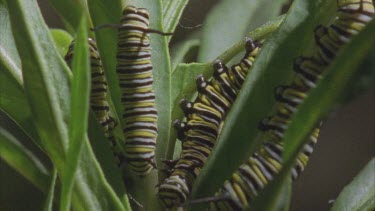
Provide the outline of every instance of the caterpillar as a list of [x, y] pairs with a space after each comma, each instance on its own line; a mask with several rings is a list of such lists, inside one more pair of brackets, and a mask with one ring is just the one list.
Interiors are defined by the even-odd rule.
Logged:
[[192, 186], [214, 145], [221, 125], [228, 111], [234, 102], [247, 74], [260, 50], [260, 43], [247, 38], [245, 42], [246, 44], [246, 53], [240, 63], [233, 65], [230, 69], [223, 65], [222, 61], [218, 60], [213, 63], [214, 70], [213, 77], [210, 81], [205, 80], [202, 75], [198, 76], [196, 80], [198, 95], [194, 102], [190, 102], [185, 99], [181, 100], [180, 105], [186, 116], [187, 122], [182, 122], [176, 120], [174, 124], [177, 129], [177, 136], [182, 141], [182, 152], [179, 160], [175, 162], [174, 170], [170, 175], [159, 187], [158, 193], [159, 197], [166, 207], [178, 206], [183, 204], [190, 193]]
[[[94, 113], [96, 118], [101, 125], [104, 131], [105, 136], [111, 141], [112, 146], [116, 145], [114, 137], [112, 131], [117, 124], [114, 118], [110, 116], [109, 111], [109, 105], [107, 99], [107, 82], [104, 71], [103, 71], [101, 59], [97, 49], [97, 46], [95, 40], [91, 38], [88, 38], [89, 50], [90, 56], [91, 78], [90, 104], [90, 106]], [[65, 60], [70, 67], [71, 65], [73, 54], [73, 48], [76, 41], [73, 40], [65, 56]]]
[[[251, 202], [258, 194], [279, 172], [282, 167], [282, 158], [281, 154], [283, 150], [283, 142], [277, 142], [270, 140], [263, 142], [259, 150], [255, 153], [244, 163], [237, 169], [230, 179], [226, 180], [220, 190], [215, 195], [221, 199], [219, 200], [215, 200], [210, 203], [209, 210], [242, 210], [249, 207]], [[299, 153], [296, 166], [292, 169], [292, 175], [294, 179], [303, 169], [307, 164], [309, 156], [312, 152], [313, 146], [316, 142], [319, 134], [319, 130], [317, 127], [310, 136], [310, 143], [305, 146], [303, 151]]]
[[125, 138], [125, 159], [129, 164], [130, 169], [137, 175], [142, 176], [147, 174], [157, 166], [154, 161], [155, 153], [156, 139], [158, 134], [157, 125], [158, 116], [155, 101], [155, 95], [153, 89], [153, 79], [151, 59], [151, 53], [149, 33], [157, 33], [163, 35], [171, 35], [171, 33], [165, 33], [148, 28], [149, 24], [149, 12], [144, 8], [137, 8], [133, 6], [124, 7], [121, 23], [118, 27], [117, 71], [121, 93], [121, 101], [124, 109], [123, 116], [124, 125], [123, 130]]
[[[311, 57], [300, 57], [296, 59], [294, 63], [295, 77], [290, 85], [277, 87], [275, 93], [275, 97], [277, 101], [276, 108], [276, 114], [263, 120], [259, 125], [259, 129], [264, 132], [265, 140], [258, 151], [239, 167], [229, 180], [225, 181], [224, 185], [216, 194], [216, 196], [221, 196], [221, 200], [211, 201], [210, 206], [210, 210], [241, 210], [249, 207], [252, 201], [258, 194], [273, 178], [281, 170], [281, 154], [283, 150], [283, 143], [284, 133], [288, 126], [290, 119], [311, 89], [314, 88], [317, 82], [321, 77], [327, 67], [331, 63], [342, 46], [351, 40], [352, 36], [356, 35], [374, 15], [374, 3], [369, 0], [344, 0], [338, 2], [338, 12], [336, 20], [328, 27], [318, 26], [315, 31], [315, 41], [318, 47], [318, 51]], [[295, 179], [307, 164], [308, 157], [312, 153], [313, 147], [317, 140], [319, 133], [319, 129], [317, 128], [311, 133], [309, 141], [298, 155], [295, 166], [292, 170], [292, 177]]]
[[167, 33], [149, 28], [149, 11], [145, 8], [138, 8], [134, 6], [128, 5], [123, 10], [120, 24], [104, 24], [94, 28], [95, 31], [105, 27], [118, 28], [117, 59], [117, 64], [116, 71], [118, 76], [121, 95], [121, 101], [123, 109], [123, 132], [125, 140], [123, 158], [122, 160], [127, 162], [130, 170], [137, 176], [144, 176], [157, 167], [154, 160], [155, 154], [156, 141], [158, 133], [157, 124], [158, 116], [153, 88], [153, 77], [152, 70], [150, 41], [149, 34], [154, 33], [166, 36], [173, 35], [173, 33]]

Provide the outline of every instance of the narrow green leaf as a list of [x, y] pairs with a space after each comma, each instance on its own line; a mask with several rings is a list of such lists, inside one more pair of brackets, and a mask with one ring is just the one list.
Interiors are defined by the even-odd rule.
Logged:
[[[186, 6], [188, 2], [188, 0], [174, 0], [172, 1], [164, 1], [163, 4], [163, 13], [162, 11], [163, 17], [163, 28], [165, 32], [173, 32], [175, 29]], [[170, 41], [171, 37], [171, 36], [167, 38], [168, 42]]]
[[325, 1], [312, 1], [296, 0], [278, 31], [272, 34], [263, 47], [249, 75], [245, 81], [237, 99], [227, 117], [224, 126], [213, 151], [199, 177], [193, 190], [193, 198], [211, 196], [223, 183], [225, 179], [229, 178], [231, 174], [252, 152], [255, 148], [254, 138], [258, 135], [257, 127], [260, 120], [266, 117], [270, 111], [274, 102], [273, 93], [274, 87], [281, 84], [285, 84], [292, 74], [292, 62], [306, 47], [306, 43], [312, 42], [314, 28], [322, 17], [326, 17], [334, 6], [335, 2]]
[[79, 27], [77, 31], [77, 37], [75, 41], [74, 51], [72, 65], [73, 76], [71, 92], [71, 118], [69, 122], [69, 144], [66, 162], [64, 168], [64, 175], [62, 181], [62, 190], [60, 204], [60, 210], [65, 211], [70, 210], [70, 204], [72, 191], [74, 183], [74, 179], [79, 159], [83, 141], [87, 136], [86, 132], [88, 127], [88, 118], [91, 76], [90, 71], [90, 62], [89, 57], [90, 57], [88, 48], [86, 24], [86, 18], [83, 16]]
[[[17, 47], [23, 50], [19, 53], [22, 59], [22, 68], [25, 85], [25, 91], [29, 101], [32, 112], [32, 119], [36, 126], [41, 137], [42, 145], [51, 158], [61, 177], [67, 144], [67, 130], [66, 124], [70, 111], [69, 71], [65, 63], [58, 53], [53, 44], [52, 39], [34, 0], [9, 0], [8, 4], [11, 17], [12, 28], [15, 35]], [[120, 201], [106, 180], [102, 171], [86, 139], [84, 144], [81, 159], [85, 162], [79, 162], [79, 167], [77, 171], [77, 185], [74, 190], [73, 208], [79, 210], [124, 210]]]
[[0, 63], [0, 76], [1, 80], [0, 89], [0, 110], [4, 112], [8, 115], [26, 132], [29, 137], [31, 137], [38, 146], [41, 147], [41, 143], [36, 129], [31, 116], [31, 112], [28, 106], [28, 103], [21, 84], [20, 85], [20, 80], [16, 80], [10, 73], [12, 71], [6, 68], [8, 67], [4, 67], [3, 63]]
[[194, 55], [196, 55], [199, 48], [200, 43], [200, 39], [189, 39], [181, 43], [173, 48], [171, 52], [172, 60], [171, 62], [173, 71], [172, 74], [175, 72], [177, 66], [181, 63], [189, 63], [194, 60], [193, 59]]
[[[87, 153], [91, 151], [89, 144], [85, 141], [82, 151], [84, 151], [81, 153], [88, 157], [84, 163], [82, 162], [79, 163], [79, 172], [90, 172], [83, 178], [76, 178], [78, 184], [82, 184], [78, 187], [75, 187], [74, 195], [73, 199], [75, 203], [73, 204], [75, 209], [80, 206], [85, 207], [80, 210], [90, 210], [94, 209], [101, 210], [98, 206], [94, 208], [89, 203], [100, 204], [99, 200], [103, 200], [102, 210], [112, 210], [108, 207], [105, 206], [109, 200], [109, 203], [113, 203], [108, 195], [108, 191], [103, 189], [103, 184], [106, 189], [110, 189], [103, 175], [100, 175], [104, 173], [100, 168], [92, 153]], [[109, 161], [111, 162], [102, 163], [107, 179], [110, 180], [112, 186], [117, 190], [124, 187], [123, 186], [118, 171], [114, 178], [114, 171], [117, 167], [114, 165], [113, 161]], [[19, 119], [14, 118], [16, 122], [20, 122], [19, 125], [24, 129], [26, 133], [31, 134], [36, 133], [35, 128], [27, 127], [29, 122], [33, 126], [32, 121], [23, 122], [23, 118]], [[101, 136], [96, 136], [93, 138], [99, 138], [100, 143], [104, 143], [103, 140], [107, 140], [102, 132]], [[98, 134], [101, 129], [100, 124], [94, 129]], [[20, 94], [21, 98], [27, 98], [22, 91]], [[103, 149], [102, 145], [95, 144], [95, 147]], [[122, 195], [121, 198], [125, 201], [127, 200], [126, 196]], [[24, 119], [31, 119], [31, 116], [25, 116]], [[102, 154], [95, 153], [101, 158], [103, 158]], [[108, 153], [104, 154], [108, 159], [109, 152]], [[99, 123], [92, 121], [89, 122], [98, 124]], [[43, 179], [43, 177], [38, 177], [38, 179]], [[25, 169], [20, 167], [21, 171]], [[48, 189], [48, 183], [45, 188]], [[130, 210], [129, 206], [128, 208], [124, 210]], [[123, 188], [121, 193], [124, 193]], [[109, 150], [108, 145], [107, 147], [108, 152]], [[48, 182], [46, 179], [44, 182]], [[30, 113], [27, 115], [31, 115]], [[84, 185], [89, 184], [91, 185]]]
[[9, 14], [5, 0], [0, 0], [0, 29], [1, 27], [0, 34], [0, 61], [2, 66], [0, 71], [4, 71], [6, 70], [17, 80], [19, 84], [22, 84], [22, 80], [21, 61], [19, 57], [13, 36], [11, 26]]
[[107, 180], [105, 174], [101, 168], [99, 163], [96, 159], [93, 151], [87, 138], [83, 140], [83, 146], [76, 174], [76, 180], [73, 192], [74, 196], [72, 199], [73, 205], [73, 209], [78, 209], [76, 208], [83, 207], [79, 210], [114, 210], [118, 211], [123, 210], [131, 210], [125, 208]]
[[[117, 43], [118, 39], [117, 34], [117, 29], [113, 28], [103, 28], [95, 31], [95, 36], [102, 62], [108, 84], [108, 88], [110, 95], [108, 101], [114, 106], [115, 110], [112, 109], [115, 118], [117, 118], [119, 124], [118, 128], [123, 128], [121, 118], [122, 120], [122, 113], [121, 96], [116, 69], [116, 63]], [[108, 23], [115, 24], [119, 24], [121, 15], [122, 14], [123, 4], [121, 0], [112, 0], [110, 4], [105, 0], [87, 0], [90, 13], [94, 28], [95, 27]]]
[[108, 182], [114, 190], [123, 203], [126, 210], [131, 210], [129, 203], [128, 197], [125, 188], [122, 175], [119, 168], [116, 164], [108, 139], [104, 135], [102, 127], [96, 119], [94, 113], [90, 111], [88, 133], [90, 142], [95, 155]]
[[61, 56], [65, 56], [68, 50], [68, 48], [73, 38], [72, 37], [69, 33], [64, 30], [58, 29], [50, 29], [50, 32], [52, 36], [56, 46]]
[[48, 0], [51, 4], [56, 10], [60, 16], [66, 28], [69, 32], [74, 33], [79, 26], [82, 14], [82, 11], [88, 18], [88, 13], [86, 7], [85, 9], [84, 1], [80, 0], [65, 0], [63, 1], [59, 0]]
[[0, 30], [0, 79], [0, 109], [12, 117], [19, 126], [30, 135], [39, 146], [40, 144], [38, 135], [30, 117], [31, 113], [26, 98], [23, 92], [23, 81], [22, 76], [21, 63], [15, 43], [12, 32], [9, 14], [5, 0], [0, 0], [0, 28], [3, 30]]
[[28, 149], [11, 134], [2, 128], [0, 126], [0, 157], [5, 161], [17, 171], [26, 178], [43, 192], [47, 192], [51, 176], [48, 170], [39, 159], [35, 154]]
[[[375, 37], [375, 21], [371, 21], [365, 29], [356, 36], [353, 39], [349, 44], [343, 47], [330, 67], [326, 71], [326, 75], [311, 92], [300, 106], [298, 110], [292, 118], [285, 135], [285, 150], [283, 155], [284, 159], [284, 164], [281, 173], [266, 188], [265, 192], [274, 190], [280, 188], [281, 181], [288, 177], [290, 170], [294, 165], [296, 157], [301, 148], [307, 139], [306, 138], [318, 122], [346, 95], [346, 90], [350, 87], [353, 77], [359, 72], [358, 67], [366, 56], [375, 46], [375, 40], [371, 38]], [[254, 202], [255, 206], [262, 210], [267, 210], [270, 203], [274, 196], [271, 194], [264, 194], [263, 197], [259, 197], [259, 206]]]
[[[270, 2], [266, 1], [260, 1], [238, 0], [234, 2], [230, 0], [223, 0], [213, 8], [203, 24], [203, 34], [201, 47], [198, 56], [198, 62], [205, 62], [213, 60], [217, 56], [217, 52], [221, 52], [243, 38], [245, 34], [249, 29], [254, 20], [262, 21], [263, 23], [272, 18], [275, 13], [275, 8], [279, 7], [286, 0], [279, 0]], [[267, 14], [264, 19], [260, 19], [259, 17], [255, 16], [256, 12], [263, 4], [268, 6], [266, 10], [262, 10], [262, 12]], [[253, 27], [257, 25], [254, 24]], [[229, 12], [234, 11], [236, 12]]]
[[49, 186], [48, 195], [46, 199], [46, 201], [44, 207], [44, 211], [53, 211], [53, 206], [55, 190], [56, 183], [57, 177], [57, 171], [55, 168], [52, 173], [52, 176], [51, 181]]
[[25, 92], [31, 109], [33, 118], [41, 139], [43, 146], [59, 170], [62, 171], [62, 165], [65, 155], [67, 139], [67, 130], [65, 122], [67, 120], [69, 108], [69, 77], [67, 67], [62, 59], [58, 54], [48, 30], [43, 20], [36, 2], [34, 1], [12, 0], [8, 0], [9, 12], [12, 24], [12, 28], [19, 54], [22, 59], [22, 68]]
[[370, 210], [374, 210], [375, 208], [375, 158], [372, 158], [368, 163], [359, 173], [342, 191], [339, 195], [332, 207], [331, 211], [351, 211]]
[[275, 194], [277, 198], [278, 199], [276, 204], [277, 206], [276, 210], [285, 211], [289, 211], [292, 197], [292, 177], [287, 177], [287, 181], [284, 181], [283, 184], [283, 188], [281, 192], [277, 194]]

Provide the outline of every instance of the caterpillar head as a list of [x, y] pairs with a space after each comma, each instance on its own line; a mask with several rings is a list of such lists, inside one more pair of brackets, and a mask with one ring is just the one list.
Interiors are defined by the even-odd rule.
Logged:
[[186, 179], [184, 179], [177, 175], [173, 175], [168, 178], [159, 186], [158, 195], [163, 204], [168, 208], [181, 206], [186, 200], [188, 195], [190, 191], [185, 180]]

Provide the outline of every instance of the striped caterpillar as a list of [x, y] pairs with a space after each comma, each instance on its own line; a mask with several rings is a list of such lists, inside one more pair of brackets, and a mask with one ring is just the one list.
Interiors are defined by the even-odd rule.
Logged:
[[155, 100], [155, 95], [153, 89], [153, 75], [152, 70], [150, 41], [149, 34], [154, 33], [166, 36], [172, 35], [174, 33], [166, 33], [149, 28], [149, 13], [147, 9], [129, 5], [124, 8], [120, 22], [120, 24], [104, 24], [97, 27], [93, 30], [109, 27], [118, 29], [117, 60], [117, 66], [116, 71], [118, 76], [121, 93], [121, 101], [123, 108], [123, 131], [125, 139], [124, 150], [124, 160], [129, 164], [129, 168], [138, 176], [144, 176], [157, 167], [154, 160], [155, 154], [156, 141], [158, 133], [157, 128], [157, 121], [158, 117]]
[[[115, 120], [109, 114], [109, 107], [107, 99], [107, 88], [108, 90], [107, 82], [104, 71], [102, 67], [100, 56], [98, 52], [95, 40], [89, 38], [88, 40], [90, 57], [91, 75], [91, 83], [90, 102], [90, 106], [94, 113], [96, 118], [102, 126], [105, 135], [111, 142], [112, 146], [116, 145], [112, 131], [116, 125]], [[65, 56], [65, 60], [70, 67], [71, 65], [73, 53], [73, 47], [76, 41], [72, 41], [68, 51]]]
[[218, 135], [220, 126], [236, 98], [244, 81], [247, 74], [260, 50], [260, 44], [247, 37], [246, 44], [246, 52], [244, 57], [239, 63], [228, 69], [219, 59], [213, 63], [214, 71], [213, 78], [209, 81], [205, 80], [200, 74], [196, 80], [198, 91], [198, 95], [194, 102], [183, 99], [180, 104], [187, 118], [186, 122], [175, 121], [175, 126], [177, 129], [178, 138], [183, 141], [182, 146], [182, 152], [180, 158], [176, 163], [173, 171], [169, 177], [159, 186], [159, 197], [167, 207], [178, 206], [184, 203], [190, 193], [193, 184], [201, 169], [210, 153]]
[[[276, 110], [276, 114], [263, 120], [259, 125], [259, 129], [264, 131], [265, 139], [260, 149], [243, 164], [237, 170], [232, 176], [216, 194], [216, 196], [221, 196], [222, 199], [210, 202], [210, 210], [241, 210], [250, 207], [251, 202], [257, 195], [281, 169], [281, 154], [283, 150], [283, 139], [285, 130], [287, 129], [290, 118], [297, 110], [297, 106], [301, 104], [309, 91], [314, 88], [317, 82], [321, 77], [327, 67], [332, 61], [342, 46], [350, 41], [352, 37], [357, 34], [374, 15], [374, 3], [368, 0], [349, 0], [347, 1], [338, 1], [338, 13], [337, 18], [333, 24], [328, 27], [319, 26], [315, 31], [315, 39], [319, 48], [318, 52], [309, 58], [305, 57], [301, 57], [295, 60], [294, 69], [296, 72], [296, 76], [290, 85], [277, 87], [275, 95], [277, 101]], [[319, 133], [319, 129], [315, 129], [310, 136], [310, 142], [306, 144], [297, 157], [296, 164], [292, 171], [292, 177], [296, 178], [306, 165], [308, 157], [311, 153]]]

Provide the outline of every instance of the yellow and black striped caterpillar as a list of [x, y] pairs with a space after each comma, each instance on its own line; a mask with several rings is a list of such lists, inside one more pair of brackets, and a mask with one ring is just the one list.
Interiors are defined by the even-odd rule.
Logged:
[[[291, 116], [296, 112], [297, 106], [301, 104], [310, 89], [315, 87], [316, 83], [321, 77], [328, 65], [332, 62], [341, 46], [350, 41], [353, 35], [357, 34], [374, 15], [374, 2], [369, 0], [343, 0], [338, 2], [338, 14], [334, 23], [327, 28], [320, 26], [315, 30], [315, 39], [319, 49], [311, 58], [302, 57], [298, 58], [295, 62], [294, 68], [297, 73], [290, 86], [281, 86], [276, 89], [276, 97], [277, 101], [276, 110], [276, 114], [263, 120], [260, 124], [259, 128], [264, 132], [265, 141], [257, 153], [250, 157], [246, 163], [242, 164], [232, 176], [219, 191], [215, 196], [221, 196], [222, 199], [210, 202], [210, 210], [241, 210], [249, 207], [252, 201], [257, 195], [281, 169], [281, 154], [283, 150], [283, 143], [284, 133], [287, 128]], [[297, 157], [296, 164], [292, 171], [293, 178], [296, 178], [306, 165], [308, 157], [311, 153], [320, 129], [315, 129], [310, 136], [310, 142], [306, 144]]]
[[143, 8], [139, 8], [129, 5], [124, 8], [120, 22], [120, 24], [106, 24], [98, 26], [94, 30], [109, 27], [118, 28], [117, 61], [117, 72], [121, 94], [121, 101], [123, 108], [123, 131], [125, 140], [124, 149], [124, 160], [129, 164], [129, 168], [138, 176], [144, 176], [157, 167], [154, 160], [157, 135], [157, 122], [158, 116], [155, 101], [155, 95], [153, 89], [153, 75], [152, 70], [150, 41], [149, 34], [154, 33], [166, 36], [172, 35], [174, 33], [166, 33], [149, 28], [149, 13], [147, 9]]
[[132, 170], [138, 175], [146, 175], [156, 166], [154, 161], [157, 132], [157, 112], [155, 104], [155, 95], [153, 89], [153, 79], [151, 59], [151, 52], [148, 32], [149, 18], [149, 14], [147, 10], [142, 8], [137, 8], [133, 6], [127, 6], [123, 11], [123, 15], [121, 19], [121, 24], [118, 31], [117, 69], [117, 71], [122, 96], [121, 100], [124, 110], [123, 115], [124, 125], [123, 130], [125, 138], [125, 158]]
[[214, 61], [214, 72], [212, 80], [208, 81], [204, 79], [200, 74], [196, 80], [198, 91], [198, 95], [193, 103], [183, 99], [180, 104], [187, 118], [186, 122], [175, 121], [175, 126], [178, 130], [178, 137], [182, 141], [182, 153], [175, 165], [172, 173], [159, 187], [159, 197], [167, 207], [178, 206], [183, 204], [190, 193], [193, 184], [211, 151], [216, 141], [220, 126], [236, 98], [248, 72], [260, 50], [260, 44], [248, 38], [246, 41], [246, 53], [243, 59], [237, 64], [228, 69], [220, 60]]
[[[96, 118], [101, 125], [104, 131], [105, 135], [111, 142], [112, 146], [116, 145], [112, 132], [116, 125], [115, 120], [109, 114], [109, 105], [107, 99], [107, 88], [108, 90], [107, 82], [104, 71], [102, 67], [101, 59], [99, 54], [97, 48], [95, 40], [89, 38], [88, 40], [90, 57], [91, 75], [91, 83], [90, 102], [90, 106], [94, 113]], [[71, 65], [73, 53], [73, 48], [75, 41], [73, 41], [69, 47], [69, 49], [65, 56], [65, 59], [69, 66]]]

